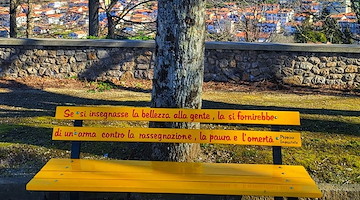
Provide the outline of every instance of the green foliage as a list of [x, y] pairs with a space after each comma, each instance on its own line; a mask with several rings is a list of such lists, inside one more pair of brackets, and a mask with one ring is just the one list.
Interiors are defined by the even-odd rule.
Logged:
[[87, 91], [88, 92], [93, 93], [97, 92], [101, 92], [108, 91], [115, 88], [113, 84], [108, 82], [97, 81], [93, 81], [88, 84], [89, 89], [90, 88], [92, 88]]
[[139, 32], [138, 35], [133, 36], [129, 37], [127, 37], [127, 39], [134, 40], [154, 40], [154, 37], [152, 36], [150, 36], [146, 34], [143, 32]]
[[[301, 43], [309, 43], [307, 42], [316, 43], [325, 43], [329, 42], [335, 44], [352, 44], [351, 34], [349, 30], [342, 32], [340, 27], [336, 20], [330, 17], [330, 15], [325, 9], [320, 17], [316, 19], [309, 18], [304, 21], [302, 26], [298, 28], [298, 30], [295, 36], [295, 41]], [[315, 22], [321, 22], [323, 26], [319, 27], [314, 26]]]
[[79, 78], [76, 76], [70, 76], [65, 78], [70, 79], [75, 79], [75, 80]]
[[325, 34], [319, 31], [315, 31], [309, 30], [305, 31], [305, 30], [300, 33], [295, 34], [295, 39], [297, 42], [304, 43], [312, 42], [313, 43], [319, 43], [317, 42], [326, 43], [327, 41], [327, 39]]
[[106, 36], [87, 36], [87, 39], [106, 39]]

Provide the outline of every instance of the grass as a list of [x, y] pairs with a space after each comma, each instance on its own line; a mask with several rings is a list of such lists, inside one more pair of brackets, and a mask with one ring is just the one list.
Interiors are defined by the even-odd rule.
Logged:
[[[318, 183], [332, 183], [341, 184], [360, 183], [360, 101], [358, 96], [286, 93], [271, 91], [255, 91], [251, 92], [231, 91], [205, 91], [203, 95], [203, 108], [287, 110], [296, 110], [301, 112], [301, 128], [294, 128], [302, 133], [303, 143], [302, 148], [284, 148], [283, 159], [285, 164], [296, 164], [304, 166]], [[54, 120], [52, 116], [57, 105], [110, 105], [133, 106], [149, 106], [150, 94], [144, 90], [130, 90], [125, 87], [107, 89], [109, 84], [95, 86], [105, 89], [100, 92], [88, 93], [87, 88], [79, 89], [45, 89], [40, 91], [36, 90], [1, 90], [0, 99], [4, 99], [0, 105], [0, 175], [7, 176], [30, 174], [36, 173], [46, 161], [52, 157], [69, 157], [69, 146], [68, 142], [51, 141], [51, 128], [56, 125], [66, 125], [68, 122]], [[217, 162], [254, 163], [272, 163], [270, 147], [264, 147], [229, 145], [220, 145], [204, 144], [202, 147], [204, 159], [209, 161]], [[115, 143], [103, 143], [87, 143], [83, 145], [83, 156], [92, 158], [107, 159], [106, 157], [123, 159], [136, 158], [141, 152], [137, 144]], [[100, 122], [106, 126], [127, 126], [140, 125], [135, 122]], [[257, 127], [248, 127], [212, 125], [203, 125], [212, 128], [240, 129], [239, 128], [255, 129]], [[15, 102], [19, 95], [28, 100]], [[88, 122], [92, 126], [99, 126], [98, 122]], [[139, 89], [144, 86], [138, 84], [135, 89]], [[284, 131], [290, 127], [283, 127]]]

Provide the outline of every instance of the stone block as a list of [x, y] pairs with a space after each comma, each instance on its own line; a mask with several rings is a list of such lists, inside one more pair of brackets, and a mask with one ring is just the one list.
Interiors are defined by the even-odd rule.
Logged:
[[360, 67], [353, 65], [349, 65], [345, 68], [345, 72], [348, 73], [357, 73], [358, 72], [358, 68]]
[[[27, 50], [23, 53], [25, 54], [23, 55], [30, 56], [34, 55], [34, 50]], [[8, 53], [10, 55], [10, 52], [5, 52]], [[9, 56], [5, 56], [8, 57], [9, 57]]]
[[228, 78], [228, 79], [236, 81], [240, 81], [240, 77], [236, 76], [236, 74], [234, 68], [226, 68], [222, 69], [223, 74]]
[[356, 75], [354, 79], [354, 81], [359, 82], [360, 82], [360, 75]]
[[315, 75], [313, 73], [309, 72], [306, 72], [302, 75], [305, 77], [314, 77]]
[[349, 58], [346, 60], [346, 64], [353, 65], [351, 64], [355, 64], [357, 60], [354, 58]]
[[141, 70], [145, 70], [149, 69], [149, 64], [138, 64], [136, 67], [136, 69]]
[[296, 61], [302, 62], [306, 62], [308, 60], [307, 57], [303, 56], [298, 56], [296, 59]]
[[319, 70], [319, 75], [324, 76], [326, 76], [330, 74], [330, 69], [328, 68], [323, 68]]
[[148, 79], [147, 71], [145, 70], [135, 70], [134, 74], [134, 78], [139, 79]]
[[309, 58], [309, 62], [315, 65], [322, 63], [321, 62], [321, 60], [317, 57], [313, 57], [315, 56]]
[[216, 60], [210, 57], [207, 59], [207, 60], [210, 65], [212, 65], [216, 64]]
[[346, 82], [351, 81], [353, 81], [355, 77], [355, 74], [345, 74], [342, 79], [342, 80]]
[[240, 62], [244, 61], [244, 58], [242, 54], [236, 54], [234, 58], [235, 58], [235, 60]]
[[75, 50], [65, 50], [64, 53], [64, 55], [69, 56], [74, 56], [75, 54]]
[[28, 74], [26, 70], [21, 70], [18, 72], [18, 76], [21, 77], [26, 77]]
[[330, 68], [330, 73], [339, 74], [343, 74], [345, 70], [344, 68], [340, 67], [334, 67]]
[[304, 78], [301, 76], [293, 76], [289, 77], [284, 77], [283, 80], [284, 83], [290, 85], [302, 85]]
[[336, 67], [337, 66], [337, 62], [327, 62], [326, 66], [332, 68]]
[[62, 64], [68, 63], [69, 59], [67, 56], [58, 56], [55, 63], [58, 65], [64, 65]]
[[[329, 62], [329, 58], [326, 56], [320, 56], [319, 58], [321, 62], [325, 62], [323, 63]], [[322, 55], [323, 55], [323, 54], [322, 53]]]
[[325, 84], [326, 80], [326, 78], [321, 76], [315, 76], [311, 81], [312, 84], [319, 85]]
[[45, 75], [46, 69], [47, 68], [41, 67], [38, 71], [39, 75], [41, 76]]
[[89, 65], [85, 62], [80, 62], [82, 63], [77, 63], [75, 64], [76, 68], [76, 72], [78, 72], [82, 70], [90, 68], [91, 65]]
[[343, 61], [340, 61], [336, 64], [340, 67], [341, 67], [345, 68], [347, 64]]
[[148, 70], [148, 79], [151, 80], [153, 79], [154, 75], [154, 71], [152, 70]]
[[314, 66], [311, 70], [311, 72], [317, 75], [321, 74], [320, 73], [320, 69], [318, 67]]
[[325, 82], [326, 85], [335, 85], [336, 83], [336, 81], [334, 80], [328, 80], [328, 78]]
[[294, 66], [296, 62], [296, 61], [289, 59], [284, 62], [284, 67], [294, 67]]
[[69, 61], [69, 65], [70, 64], [76, 63], [76, 61], [75, 57], [70, 57], [68, 63]]
[[220, 68], [224, 68], [228, 67], [228, 65], [229, 63], [227, 59], [221, 59], [219, 63]]
[[78, 53], [76, 53], [75, 56], [75, 58], [77, 62], [82, 62], [87, 61], [87, 57], [88, 58], [86, 53], [82, 52]]
[[328, 77], [330, 79], [342, 79], [343, 75], [344, 74], [329, 74]]
[[64, 50], [57, 50], [56, 56], [57, 54], [57, 56], [61, 56], [65, 55]]
[[326, 66], [327, 68], [326, 63], [321, 63], [317, 66], [321, 69], [326, 68]]
[[295, 75], [302, 75], [307, 71], [305, 71], [301, 69], [295, 69], [294, 72]]
[[108, 76], [115, 78], [120, 78], [121, 76], [124, 72], [122, 72], [118, 70], [110, 70], [105, 74]]
[[312, 82], [313, 77], [304, 77], [303, 82], [303, 84], [308, 85], [310, 85]]
[[229, 64], [230, 67], [232, 68], [236, 68], [237, 64], [236, 60], [232, 59]]
[[56, 50], [48, 50], [48, 56], [51, 58], [56, 58], [57, 52]]
[[28, 67], [26, 71], [30, 74], [32, 75], [37, 74], [37, 70], [33, 67], [29, 67], [29, 69]]
[[307, 71], [312, 69], [314, 65], [309, 62], [302, 62], [300, 65], [300, 69], [306, 70]]
[[150, 61], [150, 56], [145, 56], [141, 55], [136, 58], [136, 63], [141, 64], [148, 64]]
[[148, 56], [152, 56], [153, 54], [153, 52], [149, 50], [148, 50], [144, 52], [144, 55]]
[[87, 54], [87, 58], [90, 60], [97, 60], [98, 59], [96, 53], [94, 52], [88, 52]]
[[121, 70], [124, 71], [128, 71], [133, 69], [135, 65], [135, 63], [133, 62], [126, 62], [121, 65]]
[[65, 64], [67, 65], [64, 65], [59, 68], [59, 72], [62, 73], [69, 73], [71, 68], [70, 69], [70, 65], [69, 64]]

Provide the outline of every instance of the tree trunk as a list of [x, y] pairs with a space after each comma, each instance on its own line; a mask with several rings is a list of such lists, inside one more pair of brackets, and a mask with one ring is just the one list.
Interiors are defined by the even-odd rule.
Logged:
[[33, 5], [31, 1], [32, 0], [27, 0], [28, 7], [27, 18], [27, 23], [26, 34], [27, 38], [31, 38], [33, 35], [33, 30], [34, 28], [32, 12], [33, 12]]
[[89, 6], [89, 36], [93, 36], [98, 37], [99, 23], [98, 15], [99, 5], [99, 0], [89, 0], [88, 4]]
[[107, 38], [110, 39], [114, 39], [115, 37], [115, 30], [114, 30], [115, 28], [114, 21], [109, 11], [107, 14], [108, 23], [107, 25], [108, 31]]
[[12, 38], [16, 38], [17, 36], [17, 28], [16, 17], [17, 11], [16, 11], [18, 3], [16, 2], [19, 0], [10, 0], [10, 37]]
[[[158, 0], [158, 7], [157, 31], [156, 42], [156, 58], [154, 72], [152, 99], [152, 107], [183, 108], [191, 108], [196, 109], [201, 108], [201, 100], [204, 65], [204, 51], [205, 29], [205, 0]], [[155, 143], [152, 146], [152, 158], [156, 160], [187, 161], [193, 160], [198, 155], [200, 148], [199, 144], [177, 144]], [[200, 126], [196, 123], [153, 123], [149, 126], [156, 127], [197, 128]]]

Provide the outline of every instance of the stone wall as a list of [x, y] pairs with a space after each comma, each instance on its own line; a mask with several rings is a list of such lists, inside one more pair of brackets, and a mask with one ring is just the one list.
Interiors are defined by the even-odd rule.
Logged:
[[[206, 44], [205, 63], [205, 72], [204, 77], [205, 81], [261, 81], [266, 80], [286, 83], [292, 85], [328, 85], [360, 87], [360, 46], [354, 45], [320, 45], [298, 44], [270, 44], [248, 43], [225, 43], [213, 42]], [[105, 40], [69, 40], [37, 39], [0, 39], [0, 76], [18, 77], [31, 76], [38, 76], [62, 78], [69, 77], [77, 77], [89, 80], [107, 80], [135, 78], [142, 79], [152, 79], [153, 74], [154, 58], [153, 51], [155, 46], [153, 41], [127, 41]]]

